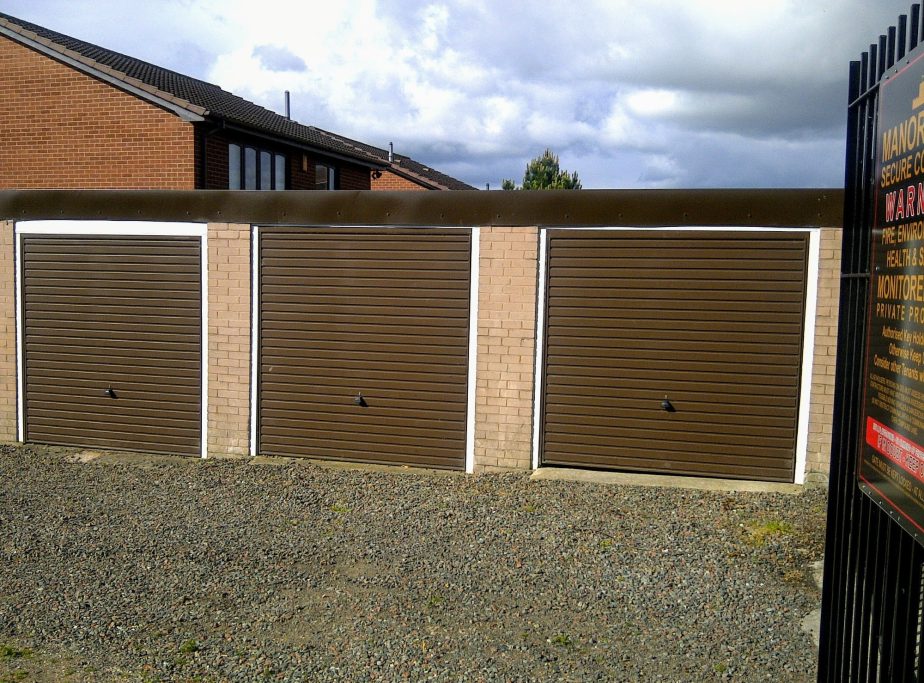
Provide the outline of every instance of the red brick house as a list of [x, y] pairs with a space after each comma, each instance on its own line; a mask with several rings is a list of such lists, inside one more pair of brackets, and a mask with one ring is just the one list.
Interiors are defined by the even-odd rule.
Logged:
[[287, 118], [206, 82], [130, 57], [0, 13], [0, 189], [73, 188], [151, 189], [343, 189], [348, 190], [475, 189], [415, 161]]

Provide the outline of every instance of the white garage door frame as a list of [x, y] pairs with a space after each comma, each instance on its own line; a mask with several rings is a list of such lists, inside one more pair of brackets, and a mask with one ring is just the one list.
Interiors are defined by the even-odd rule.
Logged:
[[69, 221], [42, 220], [14, 223], [15, 263], [16, 330], [17, 383], [17, 440], [22, 442], [25, 434], [23, 314], [22, 305], [22, 254], [21, 235], [91, 236], [96, 235], [130, 237], [142, 236], [159, 237], [198, 237], [200, 241], [201, 313], [201, 406], [201, 440], [200, 455], [203, 459], [207, 457], [208, 441], [208, 262], [207, 225], [195, 223], [174, 223], [150, 221]]
[[[466, 436], [465, 455], [465, 472], [470, 474], [474, 472], [476, 393], [479, 299], [480, 227], [462, 227], [458, 229], [471, 232], [469, 329], [468, 352]], [[253, 225], [251, 235], [251, 270], [252, 274], [251, 309], [251, 341], [250, 420], [250, 456], [258, 456], [258, 370], [260, 354], [259, 334], [260, 288], [260, 225]], [[323, 226], [310, 225], [305, 228], [329, 228], [334, 230], [356, 228], [381, 230], [386, 229], [407, 229], [413, 226], [371, 226], [367, 225], [345, 226]], [[439, 229], [457, 229], [441, 225]]]
[[[805, 480], [811, 400], [812, 375], [820, 257], [821, 228], [789, 227], [733, 227], [711, 226], [667, 226], [654, 228], [622, 226], [620, 227], [574, 228], [575, 231], [672, 231], [741, 233], [746, 232], [786, 232], [809, 233], [809, 242], [802, 343], [802, 352], [794, 479], [794, 484], [804, 484]], [[546, 310], [548, 231], [554, 227], [545, 227], [540, 230], [539, 245], [539, 279], [537, 295], [537, 307], [536, 330], [532, 449], [532, 470], [540, 467], [540, 450], [543, 407], [543, 385], [544, 341]]]

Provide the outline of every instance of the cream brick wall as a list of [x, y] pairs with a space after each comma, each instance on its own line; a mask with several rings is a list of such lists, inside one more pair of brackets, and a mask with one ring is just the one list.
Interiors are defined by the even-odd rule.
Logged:
[[806, 465], [806, 481], [826, 480], [829, 470], [832, 429], [837, 337], [842, 232], [840, 228], [825, 228], [821, 230], [818, 284], [813, 363]]
[[[531, 468], [538, 249], [538, 228], [491, 227], [481, 229], [475, 428], [475, 472], [525, 470]], [[240, 457], [249, 454], [250, 414], [251, 229], [249, 225], [209, 224], [208, 229], [209, 364], [208, 369], [208, 455], [215, 457]], [[821, 230], [819, 272], [807, 461], [807, 480], [824, 479], [828, 474], [831, 442], [839, 287], [841, 230], [836, 227]], [[0, 441], [15, 441], [17, 422], [16, 404], [15, 259], [13, 223], [0, 221], [0, 283]]]
[[213, 457], [241, 457], [249, 454], [250, 417], [251, 283], [251, 229], [249, 225], [229, 224], [208, 224], [208, 456]]
[[15, 266], [14, 226], [12, 222], [0, 221], [0, 442], [13, 442], [17, 440], [17, 382], [16, 331]]
[[531, 465], [531, 448], [538, 253], [538, 228], [490, 227], [481, 230], [480, 259], [474, 466], [476, 472], [530, 469]]

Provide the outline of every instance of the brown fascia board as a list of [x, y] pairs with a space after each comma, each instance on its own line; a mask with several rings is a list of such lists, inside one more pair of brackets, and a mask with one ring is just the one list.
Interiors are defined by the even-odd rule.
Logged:
[[207, 109], [147, 84], [49, 40], [8, 21], [0, 17], [0, 35], [4, 35], [24, 45], [117, 87], [121, 87], [130, 93], [141, 97], [160, 107], [168, 109], [188, 121], [200, 121], [210, 114]]
[[251, 191], [205, 190], [174, 191], [60, 190], [0, 190], [0, 220], [164, 220], [281, 225], [323, 225], [348, 227], [358, 225], [443, 226], [634, 227], [763, 227], [778, 228], [843, 226], [843, 188], [810, 189], [603, 190], [556, 190], [515, 192], [467, 190], [447, 192], [358, 191]]

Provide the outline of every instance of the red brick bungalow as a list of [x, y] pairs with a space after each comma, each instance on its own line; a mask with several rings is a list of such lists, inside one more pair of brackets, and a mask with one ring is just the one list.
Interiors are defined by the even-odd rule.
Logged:
[[411, 159], [295, 121], [246, 100], [211, 84], [0, 13], [0, 189], [77, 188], [148, 189], [253, 189], [276, 190], [342, 189], [346, 190], [475, 189]]

